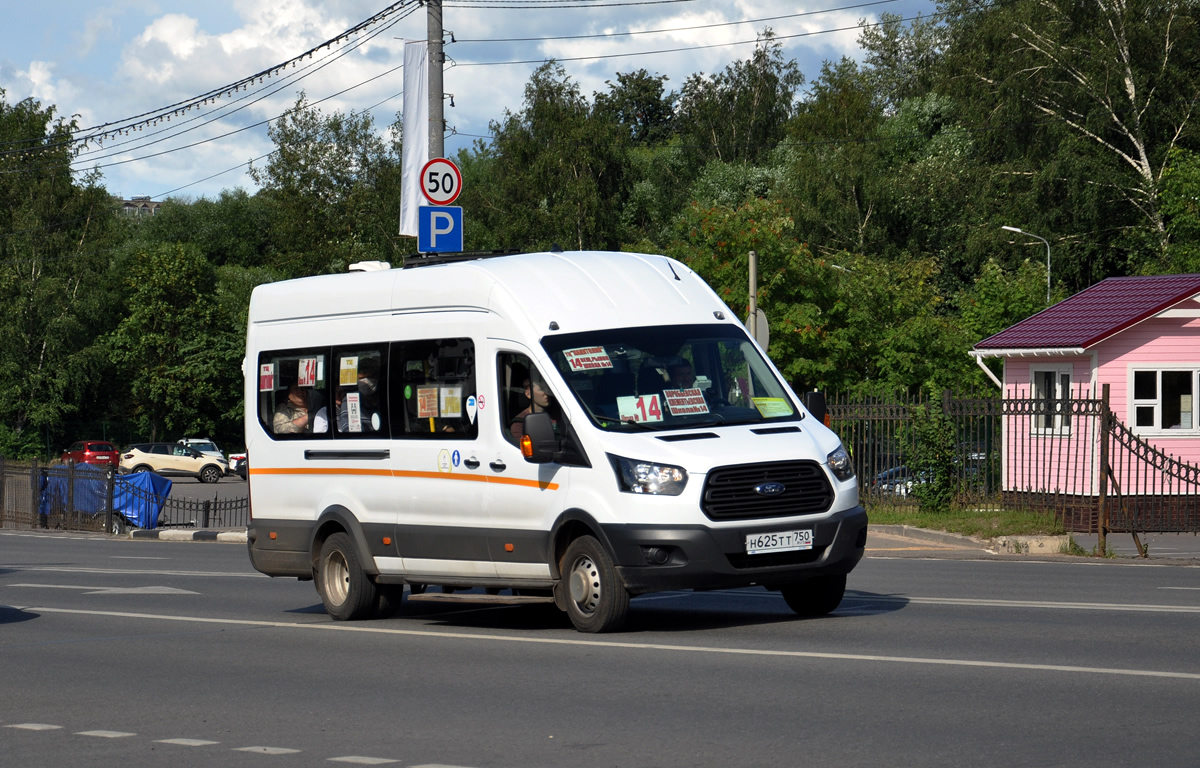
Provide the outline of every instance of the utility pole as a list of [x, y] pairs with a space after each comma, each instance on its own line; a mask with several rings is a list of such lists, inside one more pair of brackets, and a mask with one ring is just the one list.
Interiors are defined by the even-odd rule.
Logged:
[[443, 47], [443, 33], [442, 0], [427, 0], [427, 10], [428, 53], [429, 57], [428, 70], [429, 81], [428, 90], [429, 112], [429, 159], [444, 157], [444, 100], [443, 69], [445, 58]]

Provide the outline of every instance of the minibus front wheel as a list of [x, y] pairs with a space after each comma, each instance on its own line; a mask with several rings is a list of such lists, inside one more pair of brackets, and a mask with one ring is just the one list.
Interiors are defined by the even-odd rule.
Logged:
[[563, 582], [561, 588], [565, 592], [566, 611], [576, 629], [582, 632], [599, 633], [617, 630], [625, 623], [629, 604], [629, 595], [617, 575], [612, 560], [600, 542], [594, 537], [585, 535], [573, 540], [567, 549], [560, 564]]
[[375, 611], [378, 600], [377, 588], [362, 569], [354, 543], [350, 536], [342, 531], [329, 536], [322, 546], [318, 565], [319, 591], [328, 615], [337, 620], [353, 620], [367, 618]]

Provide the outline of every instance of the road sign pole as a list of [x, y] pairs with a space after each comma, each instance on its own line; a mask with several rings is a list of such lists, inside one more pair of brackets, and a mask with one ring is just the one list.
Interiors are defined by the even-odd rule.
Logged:
[[427, 0], [428, 66], [429, 140], [429, 158], [440, 158], [444, 156], [444, 99], [443, 68], [444, 64], [442, 0]]

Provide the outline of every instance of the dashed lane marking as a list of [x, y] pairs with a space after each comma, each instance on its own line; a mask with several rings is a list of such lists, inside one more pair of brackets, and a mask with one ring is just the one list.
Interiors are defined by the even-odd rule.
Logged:
[[183, 738], [176, 738], [174, 739], [168, 739], [156, 740], [156, 743], [160, 743], [194, 747], [215, 745], [221, 742], [207, 740]]
[[301, 750], [277, 747], [257, 746], [236, 748], [232, 751], [238, 751], [254, 753], [277, 755], [290, 754], [299, 754]]
[[330, 762], [340, 762], [363, 765], [380, 765], [400, 762], [398, 760], [363, 756], [345, 756], [339, 757], [327, 758]]
[[60, 589], [79, 590], [91, 595], [110, 594], [152, 594], [156, 595], [175, 594], [185, 594], [194, 595], [199, 593], [192, 591], [162, 586], [130, 587], [125, 587], [69, 585], [47, 584], [19, 583], [7, 585], [7, 587]]
[[64, 726], [38, 723], [24, 723], [20, 724], [13, 724], [5, 725], [4, 727], [9, 728], [36, 731], [44, 731], [61, 729]]
[[[929, 657], [919, 657], [718, 647], [558, 638], [528, 636], [404, 629], [381, 626], [358, 626], [332, 622], [304, 623], [163, 615], [128, 612], [12, 606], [17, 609], [41, 613], [107, 616], [111, 617], [297, 630], [311, 630], [376, 634], [499, 643], [516, 643], [699, 654], [711, 654], [905, 664], [1032, 671], [1161, 678], [1200, 681], [1200, 673], [1174, 671], [1009, 662]], [[1116, 610], [1156, 610], [1186, 613], [1200, 613], [1200, 608], [1182, 608], [1174, 606], [1125, 606]], [[1028, 605], [1049, 608], [1051, 604], [977, 600], [957, 603], [996, 606]], [[1059, 603], [1052, 605], [1089, 609], [1114, 610], [1112, 605]], [[949, 600], [927, 598], [922, 601], [938, 604], [954, 604]], [[896, 601], [917, 602], [919, 598], [887, 598]], [[260, 751], [267, 748], [255, 747], [245, 751]]]
[[136, 736], [136, 733], [114, 731], [108, 730], [92, 730], [79, 732], [74, 735], [114, 739]]

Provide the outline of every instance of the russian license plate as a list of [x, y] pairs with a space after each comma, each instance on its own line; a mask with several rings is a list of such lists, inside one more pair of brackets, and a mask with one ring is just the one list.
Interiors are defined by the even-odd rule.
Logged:
[[750, 555], [764, 553], [813, 549], [812, 530], [795, 530], [791, 531], [754, 534], [746, 536], [746, 553]]

